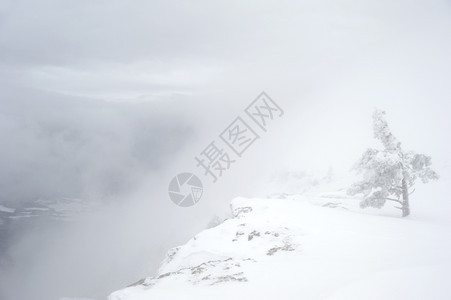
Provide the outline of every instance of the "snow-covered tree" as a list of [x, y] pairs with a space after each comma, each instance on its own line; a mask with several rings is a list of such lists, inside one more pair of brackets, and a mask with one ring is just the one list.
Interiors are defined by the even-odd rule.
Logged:
[[388, 200], [397, 204], [396, 208], [402, 210], [402, 217], [410, 215], [409, 199], [409, 195], [414, 191], [413, 187], [418, 179], [425, 183], [439, 178], [438, 174], [430, 168], [431, 164], [431, 157], [423, 154], [417, 154], [410, 151], [405, 151], [401, 148], [401, 144], [392, 134], [385, 118], [385, 112], [380, 110], [376, 110], [373, 115], [373, 123], [374, 137], [382, 142], [383, 150], [373, 149], [367, 149], [355, 166], [356, 171], [363, 175], [363, 180], [352, 185], [348, 190], [349, 195], [363, 195], [363, 199], [360, 205], [362, 208], [371, 207], [381, 208]]

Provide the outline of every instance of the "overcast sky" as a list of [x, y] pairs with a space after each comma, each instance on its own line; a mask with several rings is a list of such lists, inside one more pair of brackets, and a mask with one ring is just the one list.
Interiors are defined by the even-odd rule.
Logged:
[[[86, 189], [86, 182], [99, 177], [99, 173], [139, 174], [137, 164], [163, 164], [163, 155], [180, 149], [188, 132], [199, 138], [199, 145], [190, 142], [191, 151], [183, 155], [188, 160], [223, 129], [263, 89], [289, 111], [282, 127], [286, 140], [269, 140], [285, 149], [293, 149], [283, 154], [288, 164], [296, 160], [307, 169], [335, 164], [345, 168], [370, 140], [370, 114], [375, 107], [387, 110], [393, 127], [403, 135], [401, 139], [422, 151], [437, 151], [444, 158], [448, 144], [444, 138], [450, 135], [441, 129], [447, 126], [450, 87], [451, 45], [449, 31], [451, 22], [449, 1], [235, 1], [220, 2], [202, 1], [135, 1], [132, 6], [128, 1], [3, 1], [0, 6], [0, 87], [4, 93], [1, 102], [3, 139], [10, 139], [10, 147], [2, 149], [4, 162], [14, 166], [29, 162], [21, 174], [27, 173], [31, 163], [40, 169], [61, 168], [65, 179], [75, 175], [74, 164], [83, 164], [70, 185], [78, 185], [75, 190]], [[175, 123], [182, 123], [176, 133], [165, 134]], [[141, 128], [150, 128], [153, 123], [159, 127], [142, 134]], [[60, 161], [47, 154], [53, 151], [61, 155]], [[2, 176], [4, 185], [11, 187], [11, 181]], [[147, 149], [152, 141], [158, 141], [151, 151]]]
[[129, 2], [116, 0], [110, 1], [6, 1], [2, 0], [0, 8], [0, 38], [2, 81], [71, 94], [95, 96], [106, 100], [161, 99], [177, 93], [206, 93], [231, 88], [288, 89], [292, 92], [309, 86], [313, 83], [321, 85], [327, 80], [338, 80], [334, 76], [351, 73], [355, 67], [366, 67], [365, 76], [369, 76], [371, 66], [379, 60], [425, 71], [425, 63], [431, 64], [435, 71], [446, 72], [444, 59], [450, 48], [447, 32], [449, 28], [449, 1], [277, 1], [229, 1], [225, 2], [199, 1], [135, 1], [132, 6]]
[[[71, 296], [80, 291], [91, 297], [129, 283], [157, 265], [160, 256], [149, 258], [148, 253], [160, 254], [198, 231], [215, 213], [225, 211], [232, 196], [258, 194], [263, 184], [259, 179], [277, 169], [307, 170], [322, 173], [332, 166], [340, 171], [347, 171], [366, 147], [374, 145], [371, 128], [371, 114], [374, 108], [385, 109], [392, 129], [405, 148], [431, 154], [438, 170], [449, 168], [451, 89], [451, 1], [440, 0], [363, 1], [359, 0], [205, 1], [160, 1], [0, 0], [0, 203], [33, 201], [38, 198], [74, 197], [89, 200], [120, 204], [54, 235], [72, 237], [48, 246], [39, 245], [36, 257], [26, 251], [37, 237], [28, 237], [16, 245], [18, 261], [28, 256], [35, 263], [33, 271], [21, 264], [9, 278], [12, 288], [28, 273], [29, 292], [52, 297], [68, 291]], [[194, 159], [263, 89], [285, 110], [285, 114], [224, 179], [209, 188], [203, 201], [189, 210], [180, 210], [168, 200], [166, 193], [168, 181], [179, 171], [196, 171]], [[106, 279], [99, 290], [89, 285], [93, 277]], [[54, 284], [69, 269], [75, 269], [64, 283]], [[136, 232], [147, 227], [145, 242]], [[13, 299], [30, 299], [25, 291]], [[146, 267], [136, 270], [144, 261], [152, 261]], [[103, 220], [102, 226], [93, 226], [99, 217]], [[118, 243], [128, 247], [111, 250]], [[71, 285], [70, 280], [81, 282], [78, 286]], [[106, 251], [109, 255], [99, 260]]]

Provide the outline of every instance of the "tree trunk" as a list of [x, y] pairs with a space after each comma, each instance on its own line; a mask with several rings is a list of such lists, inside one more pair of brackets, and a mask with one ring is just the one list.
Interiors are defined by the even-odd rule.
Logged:
[[402, 209], [402, 217], [405, 217], [409, 215], [410, 213], [409, 199], [409, 195], [407, 183], [405, 178], [403, 178], [402, 181], [402, 194], [403, 198]]

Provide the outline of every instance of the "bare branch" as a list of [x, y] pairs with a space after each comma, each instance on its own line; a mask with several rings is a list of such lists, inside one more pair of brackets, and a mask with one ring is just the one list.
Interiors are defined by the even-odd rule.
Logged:
[[400, 200], [395, 199], [391, 198], [384, 198], [387, 200], [393, 201], [398, 203], [403, 204]]
[[410, 195], [415, 192], [415, 187], [410, 193], [409, 191], [409, 195]]
[[394, 207], [399, 209], [402, 210], [404, 208], [395, 206]]

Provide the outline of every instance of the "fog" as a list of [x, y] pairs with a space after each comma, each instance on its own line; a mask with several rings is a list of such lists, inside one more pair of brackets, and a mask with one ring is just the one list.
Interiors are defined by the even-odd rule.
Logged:
[[[1, 247], [0, 298], [6, 300], [59, 299], [65, 296], [104, 299], [110, 293], [154, 272], [167, 250], [184, 242], [206, 226], [215, 215], [226, 217], [230, 200], [236, 196], [260, 196], [270, 176], [277, 170], [302, 170], [324, 175], [331, 166], [339, 173], [346, 173], [365, 148], [374, 144], [371, 126], [371, 114], [374, 108], [384, 109], [393, 131], [406, 148], [431, 155], [436, 169], [443, 174], [449, 171], [451, 66], [451, 3], [447, 1], [236, 1], [218, 2], [194, 1], [100, 1], [85, 3], [78, 1], [2, 1], [0, 6], [0, 204], [19, 209], [38, 201], [54, 201], [61, 198], [80, 199], [88, 208], [63, 222], [41, 217], [9, 229]], [[264, 90], [284, 109], [284, 115], [271, 123], [267, 131], [215, 184], [197, 168], [194, 158], [230, 124]], [[193, 207], [181, 208], [170, 202], [167, 191], [170, 178], [181, 172], [193, 172], [201, 175], [205, 190], [201, 201]]]

